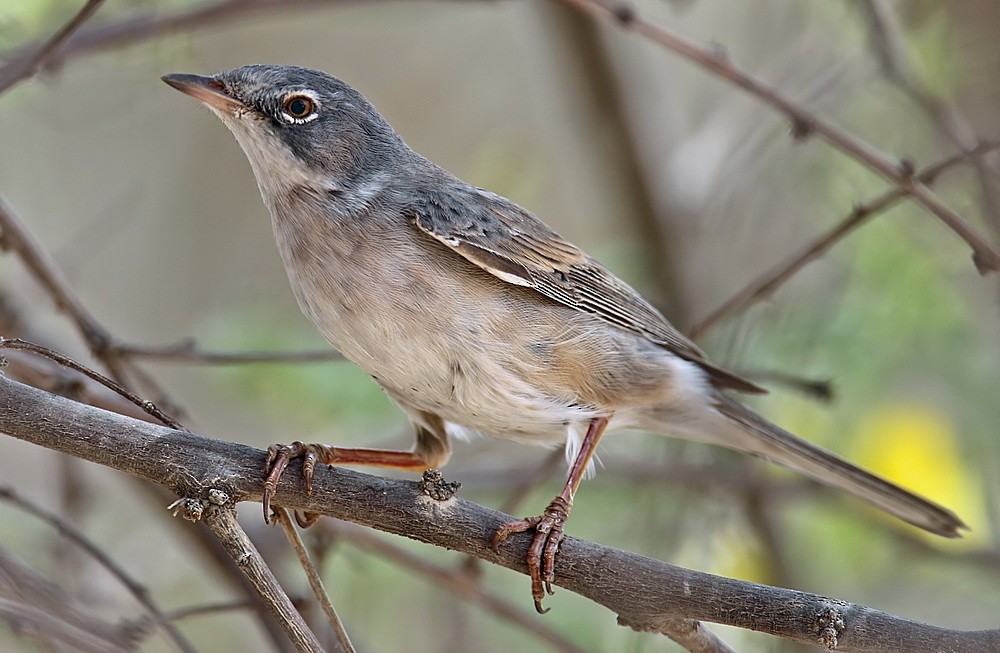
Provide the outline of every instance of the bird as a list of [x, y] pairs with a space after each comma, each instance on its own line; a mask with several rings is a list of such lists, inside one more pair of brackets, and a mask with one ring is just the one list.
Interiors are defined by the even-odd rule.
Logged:
[[296, 442], [269, 447], [263, 503], [266, 520], [279, 478], [291, 460], [302, 457], [305, 488], [310, 491], [316, 464], [375, 466], [417, 471], [444, 466], [451, 454], [452, 441], [483, 435], [550, 447], [564, 444], [569, 468], [564, 487], [540, 515], [504, 522], [489, 541], [496, 551], [511, 534], [534, 531], [526, 560], [537, 611], [556, 580], [557, 554], [576, 493], [605, 431], [633, 428], [725, 447], [760, 457], [848, 493], [926, 531], [955, 538], [966, 525], [953, 512], [873, 474], [773, 424], [734, 398], [734, 393], [763, 393], [763, 388], [719, 366], [626, 282], [514, 201], [465, 182], [415, 152], [357, 89], [323, 72], [293, 65], [247, 65], [213, 75], [169, 74], [162, 80], [204, 104], [229, 128], [248, 159], [270, 217], [277, 246], [300, 308], [332, 346], [374, 378], [414, 425], [415, 444], [411, 451], [393, 451]]

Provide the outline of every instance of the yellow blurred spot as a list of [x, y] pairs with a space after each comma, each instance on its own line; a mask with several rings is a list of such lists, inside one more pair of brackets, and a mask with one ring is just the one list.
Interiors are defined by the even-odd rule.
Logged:
[[968, 466], [963, 464], [959, 452], [959, 443], [951, 423], [941, 412], [924, 405], [896, 403], [882, 406], [862, 420], [856, 438], [856, 451], [850, 458], [855, 462], [914, 492], [949, 508], [973, 528], [979, 525], [980, 529], [962, 533], [966, 540], [985, 538], [984, 509], [977, 491], [977, 485]]
[[770, 574], [770, 565], [760, 549], [755, 538], [749, 536], [746, 532], [735, 527], [727, 529], [715, 535], [710, 549], [712, 558], [711, 569], [716, 574], [748, 581], [768, 583], [774, 581]]

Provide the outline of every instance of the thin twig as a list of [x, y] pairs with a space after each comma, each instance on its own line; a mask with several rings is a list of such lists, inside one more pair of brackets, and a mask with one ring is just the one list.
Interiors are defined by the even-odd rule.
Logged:
[[[773, 293], [799, 270], [812, 261], [823, 255], [837, 243], [873, 216], [895, 205], [907, 195], [903, 188], [893, 188], [867, 203], [857, 206], [849, 216], [814, 240], [789, 259], [761, 275], [732, 296], [691, 329], [689, 335], [696, 340], [723, 319], [753, 302]], [[914, 177], [920, 184], [931, 184], [945, 171], [964, 161], [969, 154], [980, 155], [1000, 149], [1000, 141], [991, 141], [980, 144], [971, 152], [959, 153], [926, 167]]]
[[61, 534], [83, 550], [114, 576], [152, 616], [155, 622], [163, 628], [168, 636], [184, 653], [196, 653], [196, 649], [187, 639], [169, 620], [152, 599], [146, 587], [129, 575], [127, 571], [111, 558], [94, 542], [70, 523], [54, 513], [48, 511], [19, 495], [11, 486], [0, 486], [0, 499], [16, 506], [20, 509], [51, 525]]
[[224, 612], [241, 611], [246, 610], [251, 611], [255, 609], [255, 605], [250, 600], [238, 600], [236, 601], [223, 601], [199, 605], [195, 605], [175, 610], [165, 613], [164, 617], [169, 621], [174, 622], [186, 619], [210, 615], [217, 613]]
[[941, 94], [934, 91], [918, 73], [899, 22], [890, 4], [884, 0], [861, 0], [859, 5], [870, 27], [872, 47], [877, 54], [886, 77], [911, 98], [916, 106], [927, 115], [950, 140], [967, 153], [967, 159], [976, 171], [983, 194], [987, 223], [991, 225], [996, 235], [1000, 236], [1000, 195], [996, 177], [989, 168], [982, 153], [975, 153], [975, 146], [978, 140], [972, 124], [953, 102]]
[[310, 653], [324, 653], [322, 647], [278, 582], [273, 573], [237, 521], [234, 511], [228, 506], [210, 505], [205, 510], [202, 521], [206, 523], [219, 540], [224, 545], [239, 568], [253, 585], [298, 651]]
[[116, 343], [111, 347], [124, 357], [174, 363], [188, 363], [214, 365], [227, 365], [265, 363], [306, 363], [340, 361], [344, 359], [340, 353], [332, 349], [295, 351], [235, 352], [216, 352], [199, 350], [193, 341], [188, 340], [173, 345], [161, 346], [147, 346], [123, 343]]
[[[42, 633], [50, 639], [59, 641], [79, 653], [135, 653], [133, 649], [97, 636], [77, 625], [68, 623], [47, 611], [25, 605], [0, 597], [0, 620], [13, 624], [30, 633]], [[67, 650], [62, 648], [49, 650]]]
[[732, 370], [743, 377], [765, 385], [772, 384], [784, 386], [807, 397], [823, 403], [829, 403], [833, 400], [834, 394], [833, 382], [828, 379], [819, 379], [777, 370], [743, 369]]
[[33, 76], [60, 47], [64, 45], [83, 24], [93, 16], [105, 0], [88, 0], [84, 6], [47, 41], [31, 53], [13, 60], [0, 69], [0, 95], [18, 82]]
[[968, 244], [973, 252], [973, 261], [981, 274], [1000, 269], [1000, 249], [981, 236], [955, 212], [940, 201], [927, 186], [914, 177], [908, 167], [885, 157], [853, 135], [807, 111], [762, 82], [738, 69], [716, 50], [700, 46], [640, 17], [634, 8], [618, 0], [557, 0], [581, 11], [616, 23], [666, 48], [715, 75], [746, 91], [785, 115], [791, 121], [793, 135], [800, 139], [815, 133], [836, 149], [894, 184], [903, 195], [909, 197], [945, 224]]
[[[67, 40], [48, 58], [47, 63], [50, 67], [64, 63], [70, 57], [103, 50], [123, 47], [172, 33], [188, 30], [204, 29], [220, 23], [237, 19], [245, 20], [255, 14], [270, 11], [279, 11], [285, 14], [291, 10], [322, 6], [345, 6], [351, 4], [351, 0], [221, 0], [217, 2], [206, 2], [191, 8], [185, 8], [173, 13], [160, 14], [148, 11], [131, 15], [116, 21], [109, 22], [101, 26], [81, 30]], [[38, 43], [29, 43], [5, 54], [4, 58], [17, 59], [39, 48]]]
[[329, 625], [334, 632], [341, 650], [345, 653], [355, 653], [355, 649], [343, 624], [324, 586], [323, 582], [304, 545], [287, 511], [281, 507], [274, 508], [286, 536], [291, 544], [306, 575], [310, 586], [315, 596], [327, 617]]
[[17, 338], [10, 339], [0, 336], [0, 349], [11, 349], [28, 351], [45, 357], [59, 364], [72, 369], [80, 373], [112, 390], [164, 424], [173, 428], [183, 430], [184, 428], [179, 422], [166, 414], [151, 401], [145, 400], [113, 380], [64, 355], [49, 348]]

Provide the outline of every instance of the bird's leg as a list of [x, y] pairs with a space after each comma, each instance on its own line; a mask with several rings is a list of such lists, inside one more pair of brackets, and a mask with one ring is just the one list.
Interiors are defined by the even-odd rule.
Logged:
[[555, 558], [564, 535], [564, 526], [572, 506], [575, 494], [597, 447], [599, 441], [609, 421], [610, 417], [599, 417], [591, 421], [580, 449], [570, 468], [567, 480], [560, 494], [556, 496], [541, 515], [505, 523], [498, 528], [491, 539], [491, 546], [496, 552], [504, 540], [512, 534], [534, 529], [535, 534], [528, 552], [527, 563], [531, 580], [533, 598], [536, 609], [540, 614], [549, 611], [541, 606], [541, 602], [546, 591], [550, 596], [553, 592], [551, 585], [554, 581]]
[[[279, 444], [268, 447], [266, 468], [269, 472], [264, 484], [263, 505], [265, 521], [269, 523], [271, 514], [270, 503], [276, 491], [278, 482], [289, 462], [295, 458], [302, 458], [302, 476], [308, 494], [313, 489], [311, 484], [317, 462], [325, 464], [348, 465], [364, 465], [415, 471], [422, 471], [435, 466], [434, 460], [420, 452], [411, 452], [373, 449], [336, 447], [319, 444], [307, 444], [297, 441], [289, 445]], [[295, 517], [300, 526], [307, 527], [319, 518], [315, 513], [296, 513]]]

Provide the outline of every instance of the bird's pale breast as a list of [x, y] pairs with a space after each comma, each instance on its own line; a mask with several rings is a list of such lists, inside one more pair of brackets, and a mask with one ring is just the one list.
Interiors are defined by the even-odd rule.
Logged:
[[346, 357], [370, 373], [405, 410], [434, 413], [453, 425], [452, 435], [468, 431], [525, 441], [562, 442], [570, 426], [585, 424], [594, 416], [613, 413], [619, 406], [660, 402], [671, 386], [672, 371], [664, 349], [633, 334], [611, 327], [584, 313], [558, 305], [531, 290], [498, 280], [405, 223], [367, 225], [362, 219], [347, 223], [317, 216], [304, 207], [284, 207], [274, 224], [279, 248], [300, 306], [321, 332]]

